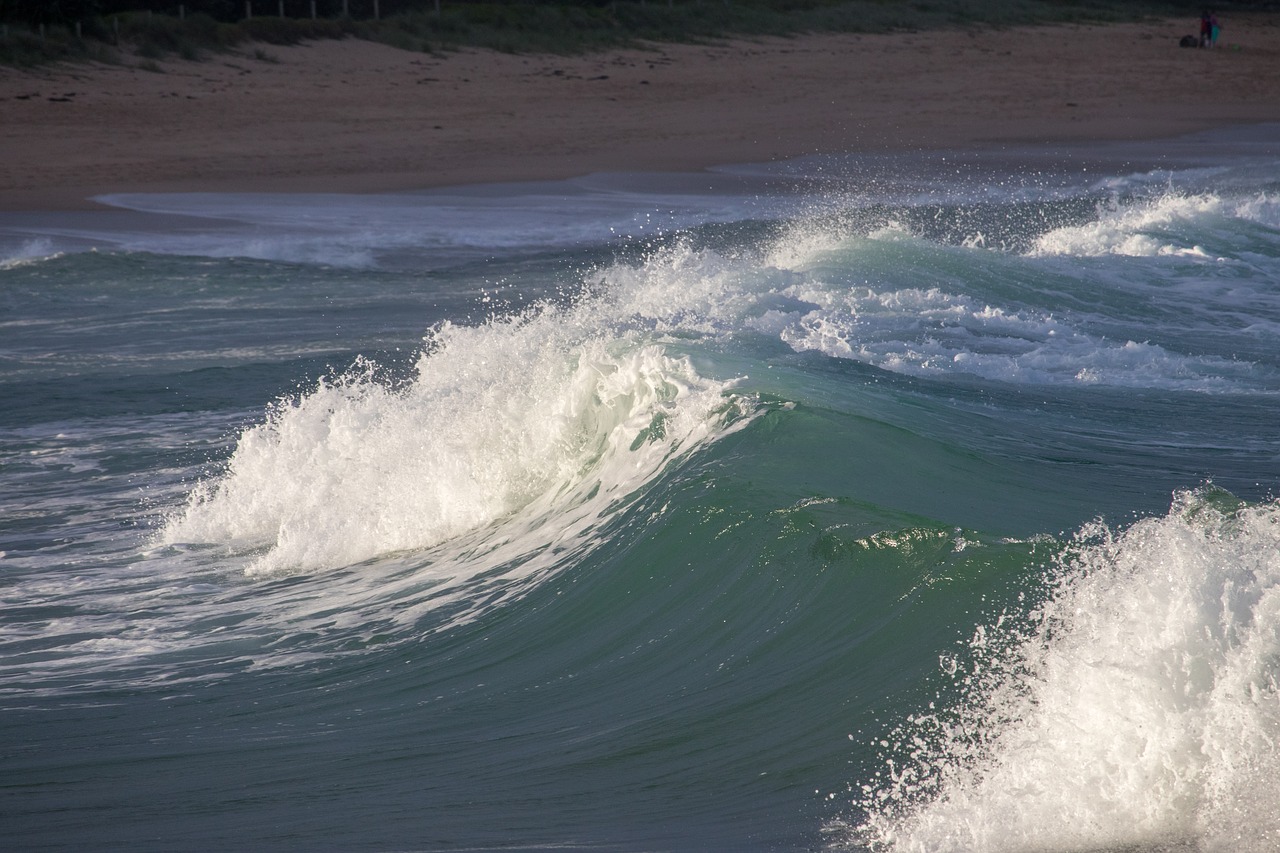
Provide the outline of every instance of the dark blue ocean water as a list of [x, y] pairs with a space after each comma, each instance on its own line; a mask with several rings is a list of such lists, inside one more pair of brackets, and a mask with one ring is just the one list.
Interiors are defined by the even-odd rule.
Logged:
[[1280, 176], [1280, 130], [1268, 126], [1150, 145], [813, 159], [689, 175], [598, 175], [567, 182], [382, 196], [142, 195], [108, 197], [102, 212], [0, 215], [0, 826], [10, 850], [513, 850], [1271, 851], [1280, 848]]

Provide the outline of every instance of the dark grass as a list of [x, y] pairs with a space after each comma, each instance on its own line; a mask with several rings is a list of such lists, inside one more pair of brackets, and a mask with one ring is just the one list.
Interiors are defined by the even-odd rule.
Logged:
[[[650, 42], [697, 43], [736, 37], [787, 36], [817, 32], [879, 33], [965, 27], [1003, 27], [1038, 24], [1130, 21], [1165, 16], [1197, 17], [1199, 4], [1177, 0], [618, 0], [597, 4], [528, 0], [508, 2], [464, 2], [445, 0], [437, 13], [433, 2], [377, 20], [339, 17], [293, 18], [263, 15], [240, 21], [222, 21], [205, 14], [123, 13], [68, 23], [35, 27], [6, 23], [0, 35], [0, 65], [30, 66], [59, 61], [126, 62], [131, 57], [154, 60], [176, 57], [195, 60], [250, 44], [287, 45], [320, 39], [358, 37], [410, 50], [436, 53], [474, 47], [511, 53], [580, 54]], [[1257, 8], [1271, 4], [1239, 3], [1238, 8]]]

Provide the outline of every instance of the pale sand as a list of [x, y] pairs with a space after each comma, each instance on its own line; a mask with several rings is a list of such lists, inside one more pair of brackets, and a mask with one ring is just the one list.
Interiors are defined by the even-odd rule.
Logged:
[[1259, 14], [1227, 20], [1218, 50], [1182, 49], [1177, 39], [1195, 29], [1195, 20], [1094, 27], [1071, 26], [879, 35], [818, 35], [707, 46], [664, 46], [576, 58], [467, 52], [438, 58], [353, 40], [246, 51], [201, 62], [164, 62], [163, 73], [115, 66], [65, 66], [33, 72], [0, 70], [0, 210], [48, 210], [86, 207], [92, 195], [129, 191], [386, 191], [485, 182], [562, 178], [599, 171], [693, 170], [721, 164], [760, 162], [816, 153], [1121, 139], [1158, 139], [1229, 124], [1280, 122], [1280, 16]]

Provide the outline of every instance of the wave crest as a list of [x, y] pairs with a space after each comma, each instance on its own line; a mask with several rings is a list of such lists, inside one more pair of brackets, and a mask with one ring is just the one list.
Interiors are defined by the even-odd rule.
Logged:
[[375, 378], [376, 369], [367, 363], [299, 398], [277, 404], [264, 422], [243, 432], [223, 474], [197, 488], [182, 511], [168, 521], [160, 535], [162, 544], [215, 543], [256, 555], [246, 570], [251, 574], [333, 568], [394, 552], [425, 549], [519, 514], [535, 528], [570, 507], [589, 503], [598, 510], [657, 474], [667, 459], [715, 433], [739, 412], [725, 394], [730, 384], [703, 379], [687, 358], [674, 357], [628, 333], [614, 339], [582, 332], [555, 310], [546, 310], [469, 329], [444, 324], [433, 332], [413, 380], [398, 388]]

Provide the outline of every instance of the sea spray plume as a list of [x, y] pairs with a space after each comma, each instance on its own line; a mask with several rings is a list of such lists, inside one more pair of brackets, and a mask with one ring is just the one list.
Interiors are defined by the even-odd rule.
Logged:
[[598, 272], [600, 282], [597, 300], [580, 306], [578, 322], [591, 323], [613, 316], [639, 327], [677, 336], [713, 336], [736, 331], [741, 317], [773, 283], [769, 271], [762, 269], [751, 253], [735, 256], [711, 249], [695, 247], [688, 239], [679, 239], [668, 245], [656, 246], [635, 264], [617, 264]]
[[1098, 522], [1084, 528], [1049, 572], [1046, 599], [1021, 617], [1002, 616], [994, 625], [977, 628], [967, 647], [968, 665], [944, 655], [943, 672], [954, 678], [958, 701], [909, 719], [885, 738], [884, 769], [856, 795], [854, 806], [865, 816], [845, 841], [877, 851], [956, 852], [1186, 849], [1264, 853], [1280, 845], [1280, 514], [1280, 503], [1245, 506], [1212, 487], [1177, 495], [1168, 516], [1140, 521], [1120, 533]]
[[[1181, 327], [1193, 320], [1215, 335], [1236, 317], [1219, 309], [1222, 299], [1206, 306], [1201, 278], [1183, 281], [1175, 270], [1157, 286], [1097, 283], [1075, 266], [1063, 277], [1056, 260], [938, 243], [893, 219], [872, 227], [856, 218], [794, 223], [762, 256], [772, 270], [773, 292], [756, 296], [756, 310], [743, 321], [748, 328], [776, 338], [793, 350], [856, 361], [896, 373], [926, 377], [970, 377], [1024, 385], [1060, 385], [1196, 391], [1206, 393], [1253, 393], [1270, 387], [1269, 370], [1255, 360], [1211, 352], [1185, 351], [1153, 341], [1107, 335], [1086, 302], [1064, 311], [1051, 292], [1026, 289], [1023, 281], [1050, 281], [1049, 287], [1097, 288], [1122, 311], [1165, 311]], [[1256, 318], [1269, 312], [1274, 301], [1266, 282], [1238, 264], [1224, 273], [1223, 286], [1253, 320], [1247, 334], [1260, 337], [1270, 327]]]
[[36, 238], [24, 241], [21, 245], [0, 251], [0, 270], [6, 270], [63, 256], [61, 252], [55, 252], [50, 238]]
[[1267, 193], [1263, 192], [1242, 201], [1237, 206], [1236, 215], [1243, 219], [1249, 220], [1273, 231], [1280, 232], [1280, 199]]
[[[568, 522], [556, 513], [589, 505], [597, 513], [656, 474], [669, 458], [726, 428], [743, 410], [724, 394], [730, 384], [702, 379], [687, 358], [672, 356], [634, 332], [602, 332], [598, 308], [542, 306], [472, 328], [442, 324], [431, 333], [412, 380], [397, 388], [377, 380], [368, 362], [337, 378], [320, 382], [312, 392], [274, 406], [264, 423], [243, 432], [223, 474], [200, 486], [161, 532], [161, 543], [213, 543], [255, 555], [246, 570], [251, 574], [314, 570], [349, 565], [384, 554], [425, 549], [496, 522], [525, 519], [506, 535], [517, 537], [548, 522], [558, 537]], [[548, 534], [525, 545], [545, 544]]]
[[1171, 189], [1154, 197], [1122, 200], [1115, 196], [1098, 206], [1096, 217], [1089, 222], [1052, 229], [1035, 240], [1028, 254], [1040, 257], [1060, 255], [1092, 257], [1114, 255], [1141, 257], [1165, 256], [1185, 256], [1212, 259], [1212, 255], [1189, 239], [1190, 234], [1203, 232], [1206, 221], [1247, 216], [1247, 208], [1213, 193], [1188, 194]]

